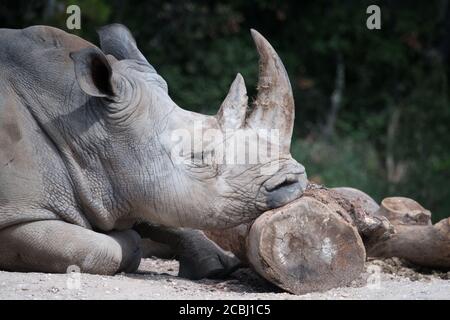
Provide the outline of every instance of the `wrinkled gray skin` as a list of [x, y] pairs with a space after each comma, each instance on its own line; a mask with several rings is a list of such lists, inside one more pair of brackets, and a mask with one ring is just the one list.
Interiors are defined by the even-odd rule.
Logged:
[[[291, 89], [284, 67], [273, 49], [264, 38], [253, 30], [252, 34], [260, 55], [260, 72], [259, 91], [252, 113], [247, 112], [247, 98], [242, 77], [238, 74], [217, 116], [207, 116], [183, 110], [170, 99], [166, 83], [138, 50], [130, 32], [122, 25], [114, 24], [102, 28], [99, 32], [101, 49], [78, 37], [54, 28], [43, 26], [30, 27], [22, 30], [0, 29], [0, 269], [19, 271], [63, 272], [71, 265], [78, 265], [83, 272], [105, 274], [136, 270], [141, 258], [141, 235], [166, 244], [175, 250], [181, 261], [184, 276], [195, 278], [218, 275], [236, 267], [236, 262], [203, 236], [201, 232], [183, 228], [207, 229], [231, 227], [255, 218], [265, 210], [284, 205], [300, 196], [306, 185], [305, 169], [291, 157], [289, 151], [294, 115], [294, 107]], [[175, 143], [171, 137], [171, 131], [181, 128], [192, 131], [194, 121], [203, 122], [203, 129], [250, 131], [260, 128], [278, 128], [281, 133], [279, 170], [270, 175], [261, 174], [261, 167], [268, 163], [234, 165], [196, 162], [197, 154], [182, 155], [195, 160], [180, 164], [174, 163], [170, 155]], [[215, 145], [205, 146], [203, 152], [210, 153]]]

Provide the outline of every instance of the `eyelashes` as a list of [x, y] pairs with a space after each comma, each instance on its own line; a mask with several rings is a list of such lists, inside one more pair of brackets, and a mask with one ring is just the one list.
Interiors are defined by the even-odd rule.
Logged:
[[211, 152], [207, 153], [203, 151], [202, 151], [194, 153], [195, 152], [191, 152], [190, 157], [191, 162], [195, 164], [202, 164], [206, 166], [210, 164], [212, 160], [212, 154]]

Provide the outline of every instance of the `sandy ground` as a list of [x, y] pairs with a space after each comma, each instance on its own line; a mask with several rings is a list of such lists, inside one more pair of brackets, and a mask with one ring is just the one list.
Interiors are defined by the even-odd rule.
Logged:
[[283, 292], [270, 284], [248, 269], [241, 269], [235, 272], [227, 280], [208, 280], [192, 281], [176, 277], [178, 266], [178, 261], [155, 259], [143, 259], [137, 274], [121, 274], [114, 276], [105, 276], [82, 274], [57, 274], [0, 272], [0, 299], [221, 299], [376, 299], [450, 299], [450, 272], [442, 273], [427, 271], [420, 273], [406, 267], [397, 259], [375, 260], [368, 263], [364, 274], [347, 287], [333, 289], [326, 292], [301, 295], [295, 295]]

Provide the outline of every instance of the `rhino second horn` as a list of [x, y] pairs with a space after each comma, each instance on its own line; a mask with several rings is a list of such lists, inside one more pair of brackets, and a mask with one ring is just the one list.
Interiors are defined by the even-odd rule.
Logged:
[[248, 125], [253, 128], [278, 129], [280, 134], [281, 146], [281, 152], [289, 153], [295, 114], [295, 108], [292, 90], [288, 75], [282, 62], [278, 55], [268, 41], [259, 33], [255, 30], [251, 28], [251, 33], [259, 55], [259, 68], [258, 93], [254, 104], [254, 108], [247, 121]]
[[245, 123], [246, 112], [248, 105], [248, 99], [247, 92], [244, 79], [240, 73], [238, 73], [230, 88], [228, 93], [221, 106], [217, 115], [220, 124], [222, 128], [229, 129], [237, 129], [243, 127]]

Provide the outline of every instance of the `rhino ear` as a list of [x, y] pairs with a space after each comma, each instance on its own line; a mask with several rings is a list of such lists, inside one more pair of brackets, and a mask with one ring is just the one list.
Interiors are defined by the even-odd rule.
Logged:
[[112, 55], [119, 60], [130, 59], [134, 60], [151, 68], [153, 72], [156, 72], [139, 50], [137, 46], [136, 42], [129, 29], [122, 24], [114, 23], [101, 27], [97, 31], [100, 41], [100, 47], [104, 53]]
[[69, 54], [74, 63], [75, 69], [75, 73], [77, 81], [83, 91], [90, 96], [108, 98], [112, 99], [115, 95], [112, 80], [112, 68], [105, 55], [96, 47], [89, 47]]

